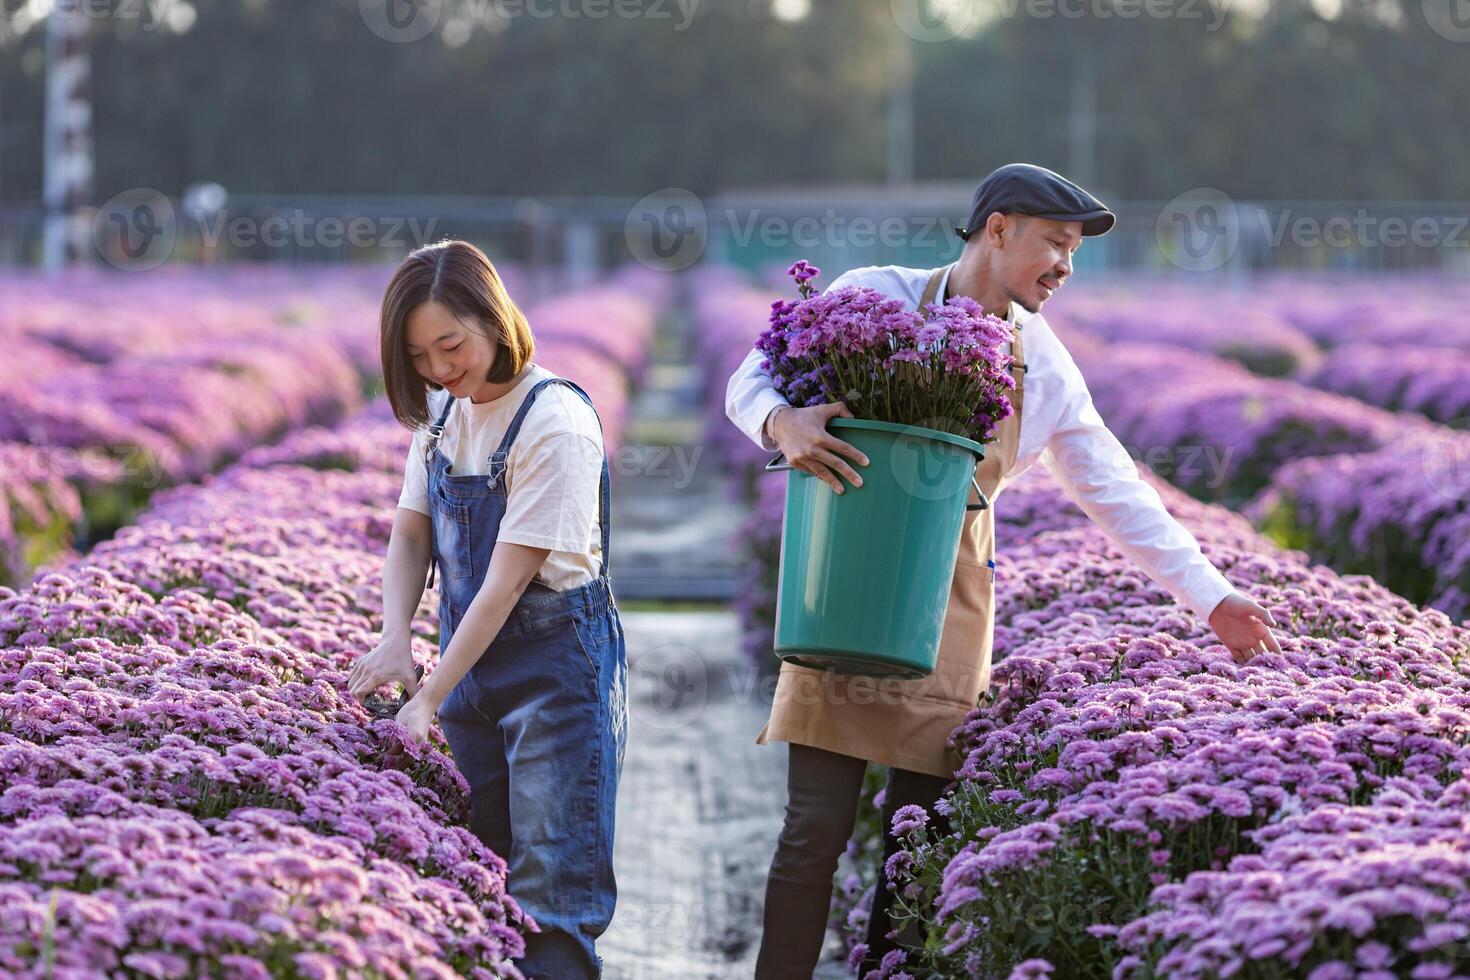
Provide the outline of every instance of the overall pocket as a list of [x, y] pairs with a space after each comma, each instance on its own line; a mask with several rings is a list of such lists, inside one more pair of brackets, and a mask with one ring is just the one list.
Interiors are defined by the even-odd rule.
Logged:
[[462, 581], [473, 576], [471, 525], [469, 508], [450, 499], [440, 488], [431, 495], [430, 505], [433, 535], [442, 573], [445, 579], [453, 581]]
[[573, 623], [578, 645], [595, 675], [600, 679], [607, 650], [616, 638], [612, 630], [613, 622], [607, 612], [592, 618], [576, 617]]

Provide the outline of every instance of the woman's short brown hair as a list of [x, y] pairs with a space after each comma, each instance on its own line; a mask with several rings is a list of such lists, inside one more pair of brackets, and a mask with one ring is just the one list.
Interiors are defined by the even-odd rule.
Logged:
[[415, 249], [397, 268], [385, 290], [380, 317], [380, 341], [384, 386], [396, 419], [413, 429], [428, 423], [427, 391], [443, 387], [421, 377], [407, 353], [407, 315], [424, 302], [439, 302], [462, 321], [499, 344], [498, 356], [487, 380], [500, 384], [515, 378], [534, 355], [535, 344], [527, 318], [510, 296], [489, 258], [472, 243], [456, 240], [445, 240]]

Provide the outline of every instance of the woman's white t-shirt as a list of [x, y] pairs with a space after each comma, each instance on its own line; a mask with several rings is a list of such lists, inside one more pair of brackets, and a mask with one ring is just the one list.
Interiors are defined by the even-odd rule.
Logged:
[[[534, 580], [560, 592], [595, 580], [601, 558], [600, 485], [605, 450], [596, 411], [571, 388], [558, 384], [541, 389], [508, 452], [506, 476], [507, 505], [496, 540], [551, 550]], [[498, 398], [478, 405], [467, 398], [455, 398], [438, 447], [452, 465], [451, 475], [486, 475], [491, 454], [496, 451], [522, 403], [536, 383], [558, 376], [534, 363], [512, 390]], [[429, 515], [428, 478], [424, 456], [428, 431], [423, 426], [414, 433], [398, 506]], [[429, 415], [436, 421], [450, 393], [443, 390], [428, 393]]]

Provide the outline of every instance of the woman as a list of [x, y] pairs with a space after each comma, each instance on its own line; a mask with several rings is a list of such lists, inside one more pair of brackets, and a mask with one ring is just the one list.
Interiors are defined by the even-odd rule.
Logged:
[[[611, 920], [616, 894], [612, 863], [615, 797], [626, 741], [626, 664], [623, 631], [607, 579], [609, 493], [600, 419], [583, 389], [532, 362], [535, 348], [530, 326], [483, 252], [467, 242], [447, 241], [417, 249], [398, 267], [384, 294], [380, 326], [384, 383], [396, 418], [416, 429], [385, 562], [383, 639], [349, 674], [351, 694], [363, 700], [381, 685], [399, 682], [413, 695], [396, 719], [424, 739], [436, 712], [456, 763], [470, 784], [473, 833], [509, 863], [508, 891], [539, 926], [518, 966], [531, 977], [598, 977], [602, 969], [593, 945]], [[440, 572], [440, 662], [419, 687], [410, 648], [410, 624], [434, 565]]]

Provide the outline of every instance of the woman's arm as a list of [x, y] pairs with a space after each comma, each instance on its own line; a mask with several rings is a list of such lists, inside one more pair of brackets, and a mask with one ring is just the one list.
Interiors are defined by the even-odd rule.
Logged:
[[348, 691], [354, 697], [362, 701], [380, 686], [401, 682], [411, 694], [417, 689], [411, 645], [411, 625], [424, 591], [431, 555], [431, 524], [428, 515], [400, 506], [396, 511], [383, 571], [383, 625], [379, 645], [355, 664], [348, 675]]
[[534, 576], [547, 559], [551, 550], [498, 541], [493, 549], [490, 564], [481, 587], [467, 609], [437, 667], [425, 680], [417, 695], [399, 712], [398, 720], [422, 738], [427, 738], [429, 723], [449, 693], [485, 652], [504, 625], [510, 613]]
[[423, 596], [432, 555], [431, 543], [432, 525], [428, 515], [400, 506], [396, 511], [386, 556], [383, 577], [383, 635], [409, 634], [414, 614]]

